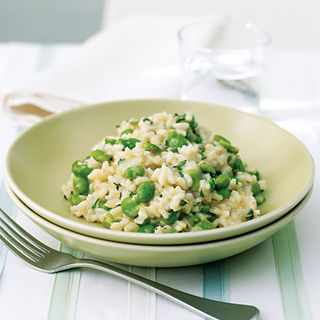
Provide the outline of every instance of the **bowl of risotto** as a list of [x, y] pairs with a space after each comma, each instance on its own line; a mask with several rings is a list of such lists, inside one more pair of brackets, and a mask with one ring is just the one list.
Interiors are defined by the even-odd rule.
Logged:
[[8, 154], [5, 175], [11, 189], [25, 204], [44, 218], [64, 228], [81, 234], [111, 241], [155, 245], [190, 244], [229, 238], [263, 227], [280, 218], [301, 201], [310, 190], [313, 182], [314, 170], [312, 157], [304, 145], [289, 133], [268, 120], [233, 109], [204, 103], [169, 100], [132, 100], [107, 103], [83, 107], [50, 117], [23, 133], [13, 144]]
[[234, 237], [203, 243], [195, 243], [180, 245], [146, 245], [118, 242], [90, 237], [61, 227], [43, 218], [25, 205], [12, 191], [9, 186], [5, 184], [9, 195], [17, 207], [29, 218], [41, 228], [63, 243], [74, 249], [87, 253], [94, 257], [116, 263], [148, 267], [176, 267], [187, 266], [206, 263], [213, 261], [223, 259], [238, 254], [255, 246], [273, 235], [291, 222], [307, 203], [312, 192], [311, 189], [307, 194], [297, 205], [279, 219], [269, 224], [262, 228]]

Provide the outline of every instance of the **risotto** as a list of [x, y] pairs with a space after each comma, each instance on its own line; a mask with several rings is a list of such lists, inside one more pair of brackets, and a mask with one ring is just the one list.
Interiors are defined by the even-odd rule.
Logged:
[[163, 112], [146, 117], [122, 122], [117, 128], [117, 136], [108, 136], [93, 147], [90, 155], [86, 159], [73, 162], [70, 179], [61, 187], [65, 198], [70, 202], [72, 214], [78, 217], [84, 217], [87, 221], [100, 223], [108, 229], [127, 232], [162, 233], [199, 231], [235, 225], [259, 217], [260, 213], [258, 206], [265, 201], [264, 191], [267, 183], [261, 179], [259, 172], [245, 164], [240, 157], [238, 148], [226, 138], [217, 134], [213, 136], [208, 129], [199, 126], [192, 114], [188, 112], [182, 115]]

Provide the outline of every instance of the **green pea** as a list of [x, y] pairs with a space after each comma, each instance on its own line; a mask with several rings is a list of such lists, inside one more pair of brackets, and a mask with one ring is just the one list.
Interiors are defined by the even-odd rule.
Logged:
[[192, 180], [192, 184], [191, 189], [193, 191], [197, 191], [199, 190], [201, 177], [202, 176], [201, 171], [199, 168], [192, 168], [194, 169], [190, 169], [186, 172], [191, 176]]
[[230, 183], [231, 179], [228, 174], [220, 174], [219, 176], [215, 178], [215, 185], [216, 189], [223, 189], [228, 187]]
[[201, 213], [209, 213], [210, 210], [210, 206], [209, 205], [205, 205], [201, 207], [200, 210]]
[[133, 131], [132, 129], [125, 129], [127, 130], [123, 130], [120, 135], [121, 136], [126, 134], [130, 134], [134, 132]]
[[251, 186], [251, 189], [254, 196], [260, 193], [261, 192], [259, 183], [257, 182], [255, 183]]
[[196, 134], [195, 142], [198, 144], [201, 144], [203, 140], [201, 136], [198, 134]]
[[211, 213], [207, 216], [208, 221], [213, 222], [217, 219], [217, 216], [215, 214]]
[[142, 183], [137, 187], [136, 196], [136, 201], [140, 203], [144, 203], [148, 202], [153, 198], [155, 191], [155, 187], [154, 183], [150, 181], [147, 181]]
[[195, 231], [208, 230], [215, 228], [214, 227], [213, 223], [209, 221], [205, 220], [199, 222], [194, 226], [196, 227], [193, 227], [191, 231]]
[[215, 189], [215, 182], [213, 178], [209, 178], [210, 192], [213, 192]]
[[224, 137], [220, 135], [215, 135], [213, 139], [213, 141], [214, 141], [218, 143], [228, 151], [232, 153], [233, 153], [237, 154], [239, 151], [239, 149], [233, 146], [229, 140]]
[[209, 173], [214, 176], [216, 172], [215, 168], [211, 165], [209, 164], [205, 161], [201, 161], [199, 164], [199, 168], [200, 168], [202, 172]]
[[88, 166], [88, 165], [83, 162], [79, 160], [76, 160], [72, 165], [72, 172], [75, 176], [80, 177], [86, 178], [91, 172], [93, 169]]
[[184, 136], [175, 131], [170, 131], [168, 135], [167, 142], [168, 146], [170, 147], [177, 148], [182, 147], [182, 146], [187, 144], [187, 142]]
[[232, 162], [232, 167], [237, 170], [243, 172], [245, 172], [245, 166], [242, 161], [239, 157], [236, 157]]
[[145, 170], [141, 165], [137, 165], [137, 166], [130, 167], [125, 170], [124, 175], [127, 178], [131, 180], [133, 180], [139, 176], [143, 176], [145, 174]]
[[252, 209], [250, 209], [246, 214], [246, 221], [252, 220], [254, 216], [254, 213]]
[[180, 213], [180, 211], [170, 211], [169, 213], [169, 217], [165, 219], [164, 218], [164, 223], [168, 225], [171, 225], [178, 220]]
[[194, 129], [198, 127], [198, 123], [196, 121], [194, 116], [192, 116], [192, 120], [189, 122], [191, 129]]
[[108, 213], [103, 217], [102, 222], [103, 226], [104, 226], [109, 229], [110, 229], [112, 223], [116, 222], [115, 218], [109, 213]]
[[230, 197], [231, 193], [229, 189], [220, 189], [215, 191], [217, 192], [217, 193], [223, 197], [223, 199]]
[[91, 155], [97, 162], [103, 163], [103, 162], [111, 160], [112, 156], [108, 154], [102, 150], [96, 149], [98, 150], [94, 150]]
[[265, 197], [263, 192], [261, 192], [257, 194], [256, 193], [255, 197], [257, 204], [257, 205], [261, 205], [264, 201], [265, 203]]
[[114, 145], [116, 144], [116, 139], [110, 138], [105, 138], [105, 144], [109, 144]]
[[122, 210], [124, 214], [125, 214], [129, 217], [134, 218], [138, 215], [139, 209], [139, 204], [130, 197], [129, 197], [122, 200], [121, 205]]
[[89, 180], [88, 182], [87, 178], [77, 177], [77, 176], [73, 178], [73, 185], [75, 193], [77, 193], [81, 195], [84, 195], [88, 193], [89, 189]]
[[144, 233], [154, 233], [155, 231], [155, 225], [151, 224], [145, 224], [140, 226], [139, 226], [137, 230], [137, 232]]
[[139, 140], [135, 138], [130, 138], [124, 139], [126, 138], [120, 138], [119, 141], [124, 147], [128, 147], [129, 149], [133, 149], [140, 140]]
[[146, 151], [148, 151], [158, 154], [160, 154], [163, 150], [158, 146], [149, 142], [144, 142], [142, 146]]
[[85, 200], [86, 200], [86, 196], [77, 194], [76, 193], [72, 193], [74, 194], [71, 194], [70, 198], [70, 202], [72, 206], [78, 205], [80, 203]]
[[172, 148], [168, 150], [174, 153], [178, 153], [178, 151], [179, 153], [178, 148]]

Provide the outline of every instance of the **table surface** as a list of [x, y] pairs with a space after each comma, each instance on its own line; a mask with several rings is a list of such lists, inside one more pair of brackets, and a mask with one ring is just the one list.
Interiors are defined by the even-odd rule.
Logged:
[[[292, 223], [268, 240], [252, 249], [231, 258], [203, 265], [181, 268], [146, 268], [123, 266], [129, 270], [188, 292], [214, 299], [252, 304], [260, 308], [262, 320], [303, 320], [320, 319], [320, 271], [320, 250], [316, 247], [320, 240], [320, 221], [318, 210], [319, 179], [316, 177], [313, 195], [307, 205]], [[195, 320], [199, 317], [152, 293], [113, 276], [92, 270], [75, 270], [53, 275], [44, 274], [30, 268], [0, 245], [0, 319], [48, 319], [52, 320], [69, 319], [155, 320], [172, 319]], [[276, 119], [279, 124], [292, 132], [305, 143], [314, 156], [315, 162], [319, 164], [320, 122], [318, 115], [320, 84], [317, 80], [320, 68], [319, 50], [281, 50], [273, 53], [271, 82], [265, 97], [267, 115]], [[0, 45], [0, 91], [4, 92], [16, 83], [27, 80], [30, 76], [52, 64], [61, 56], [72, 56], [77, 49], [77, 45], [59, 45], [49, 46], [13, 43]], [[14, 207], [1, 183], [0, 188], [0, 206], [11, 214], [37, 237], [51, 246], [62, 250], [74, 252], [43, 232]], [[0, 162], [2, 168], [6, 150], [21, 128], [17, 128], [0, 109], [0, 143], [1, 149]]]

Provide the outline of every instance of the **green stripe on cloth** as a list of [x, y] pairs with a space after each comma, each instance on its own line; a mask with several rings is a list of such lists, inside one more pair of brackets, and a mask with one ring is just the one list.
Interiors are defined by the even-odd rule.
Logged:
[[[49, 312], [48, 316], [48, 320], [65, 319], [71, 320], [75, 318], [77, 303], [79, 287], [81, 277], [82, 269], [73, 269], [73, 270], [57, 273], [55, 277], [51, 298]], [[84, 254], [68, 247], [68, 246], [62, 244], [59, 251], [72, 254], [74, 257], [81, 258], [85, 255]]]
[[203, 265], [203, 296], [210, 299], [222, 301], [229, 301], [229, 287], [228, 282], [227, 263], [225, 259], [220, 261], [216, 261], [208, 264]]
[[[10, 217], [14, 217], [16, 214], [16, 209], [6, 190], [5, 189], [3, 182], [1, 183], [0, 192], [0, 206]], [[1, 276], [4, 267], [7, 255], [7, 248], [3, 245], [0, 242], [0, 274]]]
[[311, 320], [312, 318], [308, 298], [304, 284], [297, 238], [294, 221], [289, 224], [289, 225], [274, 235], [272, 239], [277, 273], [279, 284], [281, 291], [282, 301], [284, 312], [284, 318], [287, 320]]
[[[51, 295], [51, 300], [49, 309], [48, 320], [65, 319], [74, 319], [75, 317], [77, 305], [78, 294], [81, 276], [81, 269], [75, 270], [58, 273], [55, 275], [53, 287]], [[53, 47], [49, 45], [41, 48], [39, 55], [39, 59], [36, 68], [38, 70], [44, 69], [46, 67], [53, 61], [55, 52]], [[78, 252], [70, 248], [65, 245], [61, 244], [60, 249], [61, 251], [69, 253], [76, 257], [83, 257], [83, 253]]]

